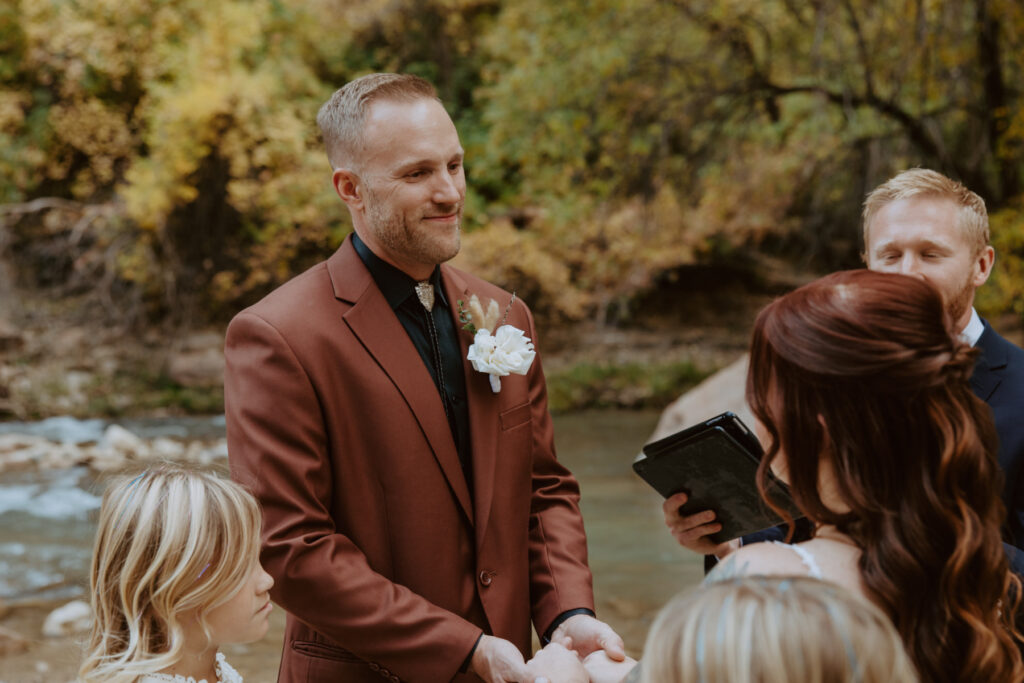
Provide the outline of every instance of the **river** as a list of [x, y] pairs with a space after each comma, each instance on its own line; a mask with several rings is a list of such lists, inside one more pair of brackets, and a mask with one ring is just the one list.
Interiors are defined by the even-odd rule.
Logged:
[[[599, 615], [619, 631], [632, 653], [638, 653], [654, 613], [676, 592], [699, 581], [703, 574], [701, 558], [679, 548], [663, 526], [659, 496], [631, 472], [630, 463], [656, 425], [657, 412], [613, 411], [591, 411], [555, 416], [556, 445], [560, 459], [575, 473], [580, 485]], [[103, 483], [83, 468], [64, 470], [0, 474], [0, 599], [13, 606], [61, 601], [87, 595], [89, 555]], [[141, 437], [212, 438], [223, 436], [223, 417], [135, 420], [118, 422]], [[260, 646], [227, 649], [230, 660], [238, 662], [248, 682], [272, 681], [282, 626], [281, 611], [276, 609], [272, 631]], [[99, 420], [78, 421], [66, 417], [35, 423], [0, 423], [0, 433], [32, 433], [54, 440], [97, 441], [107, 423]]]

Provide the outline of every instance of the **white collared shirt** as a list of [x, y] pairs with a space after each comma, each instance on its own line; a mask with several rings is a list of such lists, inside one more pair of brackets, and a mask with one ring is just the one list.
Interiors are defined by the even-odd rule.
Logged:
[[984, 326], [977, 311], [972, 306], [972, 312], [971, 317], [967, 325], [960, 334], [961, 338], [972, 346], [976, 345], [984, 331]]

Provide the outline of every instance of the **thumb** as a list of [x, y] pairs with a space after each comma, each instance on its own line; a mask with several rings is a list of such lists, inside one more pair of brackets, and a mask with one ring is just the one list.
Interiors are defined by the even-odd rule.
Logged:
[[511, 661], [508, 666], [507, 673], [502, 680], [513, 681], [534, 681], [534, 683], [547, 682], [546, 677], [538, 677], [534, 678], [524, 660], [521, 658], [517, 661]]
[[602, 648], [610, 658], [615, 661], [625, 661], [624, 643], [621, 637], [613, 632], [601, 639], [600, 643]]
[[567, 649], [572, 649], [572, 645], [573, 641], [571, 636], [565, 635], [559, 635], [552, 638], [549, 642], [558, 644]]

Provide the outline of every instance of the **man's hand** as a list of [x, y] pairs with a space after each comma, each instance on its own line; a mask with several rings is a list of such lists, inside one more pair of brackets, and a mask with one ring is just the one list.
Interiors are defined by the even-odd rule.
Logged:
[[663, 502], [663, 511], [666, 525], [679, 544], [692, 551], [702, 554], [713, 554], [722, 559], [740, 545], [738, 540], [718, 544], [706, 537], [721, 530], [721, 524], [715, 521], [716, 515], [714, 511], [708, 510], [684, 516], [680, 514], [679, 509], [688, 499], [686, 493], [676, 493]]
[[536, 653], [527, 665], [530, 674], [529, 683], [589, 683], [589, 676], [576, 652], [570, 650], [558, 643], [552, 642], [542, 650]]
[[470, 670], [488, 683], [518, 683], [532, 680], [521, 652], [510, 641], [487, 635], [482, 635], [471, 659]]
[[626, 657], [624, 661], [615, 661], [609, 658], [604, 651], [597, 651], [586, 657], [584, 661], [584, 666], [591, 683], [621, 683], [637, 664], [636, 660]]
[[557, 627], [551, 637], [551, 641], [576, 650], [581, 657], [585, 657], [595, 651], [604, 650], [612, 660], [621, 661], [625, 659], [624, 645], [622, 639], [606, 624], [586, 614], [577, 614], [568, 618]]

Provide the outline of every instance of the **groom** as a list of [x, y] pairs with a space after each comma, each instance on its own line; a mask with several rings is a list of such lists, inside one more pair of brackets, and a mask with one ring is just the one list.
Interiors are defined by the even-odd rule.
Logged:
[[475, 371], [465, 358], [472, 338], [458, 323], [462, 302], [474, 295], [508, 313], [505, 323], [537, 338], [528, 307], [494, 285], [444, 264], [458, 253], [465, 184], [462, 149], [455, 127], [429, 83], [412, 75], [370, 74], [344, 85], [322, 108], [317, 118], [333, 170], [332, 185], [351, 213], [354, 232], [330, 258], [287, 283], [234, 319], [227, 332], [225, 394], [231, 474], [254, 491], [264, 510], [262, 563], [276, 581], [272, 596], [288, 613], [279, 682], [490, 681], [526, 681], [532, 623], [545, 638], [569, 638], [582, 653], [603, 649], [618, 660], [623, 656], [621, 639], [595, 616], [577, 482], [555, 457], [544, 377], [538, 356], [523, 375], [503, 376], [495, 392], [489, 375]]

